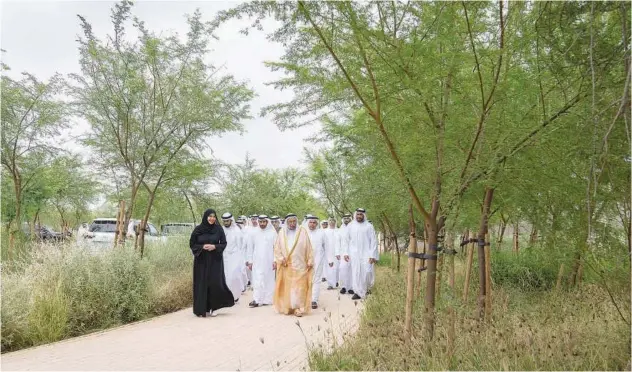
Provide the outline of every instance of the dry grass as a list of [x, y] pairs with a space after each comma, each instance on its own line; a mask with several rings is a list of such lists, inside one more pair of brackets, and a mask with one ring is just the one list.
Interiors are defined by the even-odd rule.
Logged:
[[146, 258], [141, 260], [131, 247], [110, 249], [98, 254], [91, 254], [80, 247], [69, 245], [33, 245], [23, 260], [12, 262], [11, 270], [7, 270], [3, 262], [2, 299], [2, 352], [10, 351], [51, 342], [88, 333], [170, 312], [190, 306], [192, 299], [191, 253], [185, 241], [173, 241], [166, 245], [160, 245], [148, 249]]
[[[368, 298], [359, 331], [330, 354], [320, 349], [310, 351], [310, 366], [312, 370], [613, 370], [629, 369], [630, 353], [630, 328], [622, 320], [606, 292], [595, 284], [585, 284], [579, 290], [561, 292], [549, 291], [524, 292], [511, 287], [493, 287], [493, 320], [484, 324], [474, 318], [476, 289], [471, 289], [467, 305], [461, 302], [463, 277], [462, 262], [457, 267], [457, 288], [454, 294], [444, 284], [437, 305], [437, 318], [434, 341], [430, 343], [424, 342], [422, 318], [423, 295], [415, 301], [414, 339], [408, 344], [403, 338], [405, 291], [405, 268], [399, 275], [387, 267], [379, 267], [373, 295]], [[455, 346], [451, 357], [447, 349], [448, 316], [446, 309], [450, 304], [455, 307], [457, 314]], [[619, 305], [624, 304], [624, 314], [630, 314], [629, 288], [616, 293]], [[421, 288], [426, 288], [424, 279]], [[445, 271], [443, 277], [447, 281]]]

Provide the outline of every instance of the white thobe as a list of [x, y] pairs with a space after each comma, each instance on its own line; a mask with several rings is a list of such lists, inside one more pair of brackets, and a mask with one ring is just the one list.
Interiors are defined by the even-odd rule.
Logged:
[[272, 304], [275, 286], [275, 272], [273, 268], [274, 258], [274, 245], [277, 234], [273, 229], [264, 230], [260, 229], [251, 233], [248, 248], [248, 262], [252, 264], [252, 276], [251, 283], [253, 290], [253, 299], [257, 304], [264, 305]]
[[336, 254], [340, 256], [339, 265], [339, 281], [340, 287], [349, 290], [353, 290], [353, 285], [351, 271], [352, 273], [352, 266], [351, 259], [349, 262], [345, 261], [343, 256], [346, 254], [347, 250], [347, 229], [349, 225], [345, 225], [344, 222], [338, 232], [339, 235], [338, 240], [339, 244], [338, 246], [338, 250]]
[[241, 240], [242, 244], [240, 252], [241, 252], [241, 257], [242, 267], [241, 269], [243, 286], [242, 291], [244, 291], [247, 289], [247, 285], [249, 281], [249, 270], [246, 264], [248, 260], [248, 253], [249, 231], [247, 228], [241, 228]]
[[312, 246], [314, 261], [314, 269], [312, 281], [312, 302], [318, 302], [320, 291], [323, 266], [328, 264], [329, 262], [333, 262], [333, 254], [326, 248], [326, 237], [322, 230], [318, 229], [312, 230], [308, 230], [308, 232]]
[[377, 260], [379, 256], [377, 248], [377, 240], [373, 226], [365, 221], [361, 223], [354, 221], [347, 226], [345, 233], [346, 244], [344, 244], [346, 254], [350, 257], [351, 267], [351, 280], [353, 284], [353, 291], [363, 299], [372, 280], [373, 270], [373, 264], [368, 263], [370, 258]]
[[[340, 238], [339, 229], [328, 228], [325, 232], [325, 234], [327, 237], [327, 248], [331, 251], [333, 256], [339, 255], [339, 242]], [[327, 281], [329, 287], [334, 287], [338, 284], [339, 278], [338, 279], [340, 261], [334, 257], [333, 261], [334, 265], [331, 267], [327, 266], [325, 269]]]
[[243, 235], [241, 231], [238, 227], [234, 227], [230, 228], [224, 228], [227, 245], [223, 252], [224, 274], [225, 272], [226, 283], [232, 293], [235, 300], [239, 298], [244, 288], [243, 277], [243, 267], [245, 266], [243, 250]]
[[[256, 226], [249, 225], [243, 230], [245, 235], [244, 238], [244, 259], [246, 263], [248, 260], [248, 254], [249, 244], [252, 238], [252, 234], [257, 232], [260, 228], [258, 225]], [[245, 283], [252, 282], [252, 273], [250, 269], [245, 265]]]

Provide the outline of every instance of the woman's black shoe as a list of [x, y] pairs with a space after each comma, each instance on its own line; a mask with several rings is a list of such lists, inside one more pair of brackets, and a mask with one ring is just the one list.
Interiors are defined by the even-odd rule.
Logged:
[[254, 301], [253, 301], [249, 303], [249, 307], [254, 308], [259, 306], [259, 304]]
[[352, 298], [352, 300], [358, 300], [362, 298], [358, 295], [358, 294], [354, 294]]

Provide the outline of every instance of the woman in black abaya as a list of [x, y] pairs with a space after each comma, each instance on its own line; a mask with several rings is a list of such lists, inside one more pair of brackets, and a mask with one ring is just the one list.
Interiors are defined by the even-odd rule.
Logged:
[[216, 212], [212, 209], [207, 209], [203, 216], [202, 223], [195, 228], [190, 237], [190, 247], [194, 255], [193, 276], [193, 313], [199, 317], [206, 317], [206, 315], [215, 316], [215, 310], [233, 306], [235, 302], [232, 293], [226, 283], [223, 265], [222, 253], [226, 246], [226, 237], [223, 229], [217, 220]]

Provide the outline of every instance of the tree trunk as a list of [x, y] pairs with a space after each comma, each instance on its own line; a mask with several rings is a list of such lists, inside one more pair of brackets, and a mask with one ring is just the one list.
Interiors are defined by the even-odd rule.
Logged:
[[470, 244], [466, 245], [467, 249], [467, 260], [465, 277], [463, 297], [464, 304], [467, 300], [470, 284], [470, 280], [472, 268], [474, 248], [475, 246], [472, 240], [475, 236], [474, 233], [469, 232], [469, 236]]
[[501, 222], [499, 235], [497, 241], [499, 251], [501, 249], [501, 245], [503, 241], [504, 236], [507, 224], [507, 221], [501, 213]]
[[183, 195], [184, 195], [188, 205], [190, 211], [192, 216], [192, 222], [195, 224], [197, 220], [192, 203], [190, 199], [185, 191], [183, 191]]
[[[418, 283], [417, 285], [419, 289], [418, 295], [421, 296], [422, 292], [422, 288], [421, 283], [422, 279], [423, 271], [426, 267], [426, 261], [425, 259], [421, 259], [417, 264], [416, 270], [418, 271]], [[428, 244], [426, 228], [424, 227], [423, 231], [424, 241], [423, 239], [422, 253], [425, 254], [427, 253], [427, 246]]]
[[36, 240], [40, 240], [41, 234], [38, 233], [41, 231], [41, 227], [38, 222], [39, 220], [39, 215], [40, 209], [38, 209], [34, 215], [33, 224], [36, 229], [31, 237], [31, 239]]
[[140, 251], [140, 256], [142, 260], [144, 253], [145, 242], [144, 238], [147, 227], [148, 220], [150, 216], [151, 211], [155, 197], [156, 189], [154, 189], [150, 194], [150, 196], [145, 214], [144, 218], [141, 220], [140, 227], [139, 241]]
[[[123, 228], [125, 232], [123, 236], [123, 244], [127, 236], [127, 232], [130, 221], [134, 212], [135, 202], [140, 184], [132, 183], [131, 193], [129, 207], [125, 215], [125, 219]], [[135, 233], [135, 239], [134, 244], [136, 250], [138, 241], [138, 235], [139, 234]]]
[[[411, 341], [412, 331], [412, 317], [414, 294], [414, 279], [416, 264], [415, 266], [416, 259], [410, 256], [408, 257], [407, 272], [407, 287], [406, 296], [404, 337], [407, 342]], [[417, 253], [416, 242], [417, 244], [415, 229], [415, 225], [412, 204], [409, 207], [409, 227], [410, 233], [408, 253]]]
[[400, 256], [400, 252], [399, 248], [396, 234], [393, 235], [394, 241], [397, 257], [397, 271], [399, 274], [400, 270], [401, 263]]
[[479, 283], [478, 314], [479, 318], [483, 319], [484, 315], [486, 296], [486, 270], [485, 247], [485, 238], [488, 231], [488, 221], [494, 190], [493, 188], [487, 187], [485, 193], [482, 216], [479, 230], [477, 238], [478, 242], [478, 254], [479, 276]]
[[519, 224], [516, 222], [513, 227], [514, 231], [513, 232], [513, 252], [518, 253], [519, 251]]
[[[456, 316], [454, 307], [451, 301], [448, 307], [449, 323], [447, 335], [448, 339], [448, 360], [451, 360], [454, 353], [455, 335], [455, 324]], [[452, 294], [452, 298], [456, 298], [455, 287], [454, 254], [450, 253], [448, 256], [448, 269], [449, 287]], [[452, 235], [446, 235], [445, 245], [448, 250], [453, 251], [453, 242]]]
[[579, 283], [581, 279], [580, 275], [582, 263], [582, 249], [583, 248], [579, 247], [576, 252], [571, 273], [569, 279], [569, 286], [572, 288], [579, 284]]
[[9, 248], [6, 256], [10, 259], [11, 258], [15, 248], [15, 240], [16, 234], [21, 228], [22, 223], [21, 206], [22, 199], [21, 190], [22, 192], [21, 178], [19, 173], [16, 168], [13, 173], [14, 187], [14, 191], [16, 199], [15, 204], [16, 211], [15, 220], [16, 228], [10, 229], [9, 232]]
[[530, 235], [529, 242], [531, 245], [535, 243], [537, 240], [537, 228], [534, 226], [532, 226], [532, 229]]
[[119, 209], [117, 215], [117, 225], [115, 235], [114, 244], [114, 248], [118, 245], [124, 245], [125, 239], [126, 230], [125, 225], [125, 201], [120, 199], [119, 204]]
[[[426, 228], [428, 239], [428, 245], [426, 249], [428, 255], [433, 258], [427, 260], [426, 281], [427, 279], [424, 306], [425, 314], [425, 327], [426, 341], [428, 342], [433, 339], [434, 331], [434, 321], [436, 278], [437, 270], [437, 243], [438, 227], [436, 218], [432, 219], [426, 220]], [[438, 209], [438, 199], [435, 203]]]
[[560, 291], [561, 289], [562, 282], [564, 273], [564, 266], [563, 262], [560, 266], [557, 279], [556, 286], [556, 291]]
[[492, 307], [492, 303], [491, 280], [491, 255], [490, 238], [490, 233], [486, 233], [485, 248], [485, 256], [486, 284], [485, 307], [485, 320], [491, 320]]

